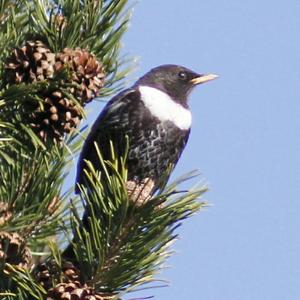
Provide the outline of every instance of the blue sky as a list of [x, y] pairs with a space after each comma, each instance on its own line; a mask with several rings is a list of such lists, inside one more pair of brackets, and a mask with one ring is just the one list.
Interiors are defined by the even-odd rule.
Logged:
[[[154, 66], [167, 63], [181, 64], [201, 73], [212, 72], [219, 74], [220, 79], [198, 87], [192, 94], [190, 103], [193, 115], [192, 133], [187, 147], [175, 171], [175, 177], [196, 168], [200, 169], [211, 190], [204, 197], [213, 205], [187, 221], [180, 230], [181, 238], [174, 247], [178, 253], [167, 262], [172, 267], [163, 272], [160, 277], [169, 280], [172, 284], [168, 288], [149, 290], [141, 295], [155, 295], [155, 299], [224, 300], [249, 300], [260, 299], [267, 300], [300, 300], [300, 240], [299, 235], [300, 221], [299, 217], [300, 205], [300, 141], [299, 137], [300, 123], [300, 43], [299, 39], [300, 17], [300, 1], [214, 0], [174, 0], [170, 1], [153, 0], [138, 2], [134, 10], [130, 28], [124, 39], [124, 51], [140, 58], [139, 68], [134, 76], [139, 77]], [[93, 120], [101, 104], [97, 103], [92, 106], [94, 111], [89, 120]]]

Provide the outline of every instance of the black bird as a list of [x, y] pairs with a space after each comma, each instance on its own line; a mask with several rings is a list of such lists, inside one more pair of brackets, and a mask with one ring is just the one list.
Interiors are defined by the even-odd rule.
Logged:
[[86, 161], [90, 161], [97, 170], [101, 171], [101, 166], [95, 148], [94, 142], [97, 142], [102, 155], [105, 160], [111, 159], [111, 152], [110, 141], [112, 141], [117, 155], [123, 155], [126, 143], [125, 136], [129, 138], [129, 149], [127, 162], [128, 172], [127, 190], [130, 197], [133, 201], [143, 202], [158, 189], [164, 186], [168, 177], [164, 175], [167, 170], [171, 171], [176, 164], [188, 140], [192, 119], [188, 104], [188, 96], [195, 85], [215, 79], [217, 76], [212, 74], [206, 75], [196, 73], [184, 67], [176, 65], [162, 65], [151, 70], [142, 77], [130, 88], [123, 91], [109, 101], [95, 122], [86, 140], [79, 160], [76, 180], [77, 184], [85, 184], [83, 171], [86, 167]]

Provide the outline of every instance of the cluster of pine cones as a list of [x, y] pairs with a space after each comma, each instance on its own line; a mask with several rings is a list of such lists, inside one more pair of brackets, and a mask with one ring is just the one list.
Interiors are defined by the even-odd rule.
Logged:
[[48, 140], [61, 141], [66, 133], [68, 133], [78, 126], [83, 116], [82, 107], [89, 102], [99, 94], [99, 90], [103, 87], [105, 75], [103, 65], [96, 57], [87, 50], [78, 48], [74, 49], [65, 48], [61, 53], [54, 53], [42, 42], [38, 40], [34, 41], [27, 41], [23, 47], [14, 49], [8, 58], [5, 65], [5, 77], [8, 84], [33, 83], [38, 81], [49, 80], [53, 79], [64, 71], [68, 73], [68, 79], [63, 82], [67, 87], [63, 90], [42, 91], [39, 96], [41, 100], [40, 103], [29, 103], [26, 108], [26, 112], [29, 112], [27, 121], [40, 137], [44, 141]]
[[80, 281], [80, 273], [78, 269], [74, 266], [72, 262], [64, 261], [60, 267], [52, 260], [47, 261], [49, 262], [42, 263], [37, 266], [34, 271], [34, 275], [37, 282], [42, 285], [47, 292], [46, 300], [66, 300], [70, 299], [83, 300], [118, 300], [114, 295], [108, 294], [98, 293], [91, 287], [86, 284], [82, 284]]
[[[58, 266], [54, 261], [47, 261], [49, 262], [39, 264], [34, 268], [33, 275], [36, 281], [45, 289], [46, 293], [44, 297], [45, 300], [72, 300], [70, 299], [79, 300], [118, 300], [114, 295], [99, 293], [89, 286], [80, 282], [80, 273], [73, 263], [67, 261], [62, 263], [62, 266]], [[26, 241], [17, 233], [13, 232], [13, 233], [2, 231], [0, 231], [0, 265], [3, 266], [7, 263], [13, 266], [20, 267], [24, 269], [30, 269], [32, 261], [32, 256], [29, 248], [26, 244]], [[7, 278], [1, 278], [1, 280], [5, 280]]]
[[[4, 68], [6, 84], [10, 85], [19, 84], [29, 84], [44, 81], [58, 80], [63, 88], [41, 91], [38, 95], [39, 101], [29, 101], [22, 104], [26, 113], [26, 122], [44, 142], [48, 141], [61, 142], [66, 134], [78, 127], [83, 116], [83, 107], [94, 98], [98, 96], [100, 90], [104, 84], [105, 74], [103, 64], [91, 53], [87, 50], [78, 48], [74, 49], [66, 48], [60, 53], [53, 53], [48, 46], [38, 40], [33, 41], [27, 41], [23, 47], [15, 48], [7, 59]], [[70, 299], [83, 300], [117, 300], [115, 295], [98, 293], [93, 287], [81, 282], [80, 271], [71, 262], [65, 261], [59, 267], [55, 262], [50, 261], [33, 266], [32, 255], [25, 239], [16, 232], [0, 231], [0, 277], [4, 274], [4, 269], [7, 264], [25, 269], [31, 272], [34, 278], [46, 291], [44, 299], [49, 300], [66, 300]], [[7, 204], [0, 201], [0, 226], [2, 226], [12, 218], [12, 213]], [[0, 281], [6, 279], [1, 277]]]
[[[7, 264], [24, 269], [30, 270], [35, 281], [43, 287], [46, 293], [43, 298], [46, 300], [119, 300], [116, 295], [98, 292], [92, 287], [85, 283], [81, 283], [80, 273], [79, 269], [70, 261], [63, 261], [59, 266], [53, 259], [45, 262], [41, 262], [34, 266], [30, 249], [27, 244], [26, 240], [19, 233], [15, 232], [0, 231], [0, 280], [2, 283], [6, 280], [12, 280], [7, 276], [6, 276], [10, 269], [6, 269], [6, 273], [3, 272]], [[0, 223], [3, 225], [11, 219], [11, 215], [9, 207], [5, 203], [0, 201]]]

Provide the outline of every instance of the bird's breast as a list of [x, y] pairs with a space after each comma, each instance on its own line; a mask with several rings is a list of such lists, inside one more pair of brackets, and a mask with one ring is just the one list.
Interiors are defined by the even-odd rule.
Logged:
[[144, 104], [146, 108], [150, 111], [151, 114], [162, 122], [169, 121], [173, 123], [177, 127], [182, 130], [186, 130], [190, 129], [192, 121], [192, 116], [190, 111], [178, 103], [173, 100], [169, 95], [155, 88], [147, 86], [140, 86], [139, 89], [141, 96], [141, 100]]

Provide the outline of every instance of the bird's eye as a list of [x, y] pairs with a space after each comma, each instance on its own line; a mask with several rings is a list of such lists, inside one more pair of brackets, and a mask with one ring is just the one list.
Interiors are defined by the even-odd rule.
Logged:
[[183, 71], [182, 71], [178, 73], [178, 76], [180, 80], [185, 81], [187, 80], [187, 73]]

